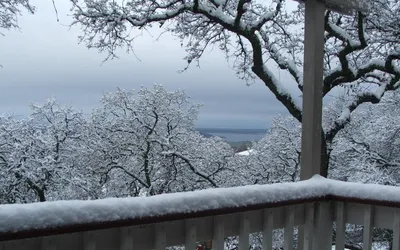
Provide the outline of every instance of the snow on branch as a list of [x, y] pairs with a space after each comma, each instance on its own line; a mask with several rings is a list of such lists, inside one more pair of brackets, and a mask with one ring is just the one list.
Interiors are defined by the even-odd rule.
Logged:
[[268, 42], [268, 38], [264, 34], [260, 34], [260, 36], [265, 36], [262, 38], [268, 47], [268, 51], [272, 59], [277, 63], [280, 68], [284, 70], [288, 70], [295, 80], [297, 84], [299, 89], [302, 91], [303, 83], [303, 74], [298, 68], [294, 60], [286, 58], [279, 51], [276, 45], [275, 44], [271, 44]]
[[[0, 15], [0, 28], [8, 30], [9, 29], [19, 29], [18, 18], [21, 14], [22, 16], [22, 10], [25, 10], [29, 12], [27, 13], [33, 14], [36, 12], [36, 8], [30, 4], [29, 0], [2, 0], [0, 3], [1, 8]], [[0, 34], [2, 34], [3, 35], [4, 34], [0, 32]]]
[[334, 34], [334, 36], [343, 41], [343, 42], [347, 42], [352, 47], [360, 46], [360, 42], [355, 40], [352, 36], [348, 34], [345, 30], [338, 26], [332, 23], [328, 22], [328, 31], [329, 31]]
[[400, 55], [396, 53], [387, 55], [386, 60], [378, 59], [372, 59], [360, 66], [356, 69], [348, 65], [347, 65], [345, 69], [338, 67], [330, 72], [324, 79], [324, 96], [334, 87], [344, 83], [350, 82], [354, 82], [360, 80], [364, 77], [367, 77], [374, 73], [374, 71], [378, 71], [389, 74], [393, 76], [391, 79], [389, 84], [383, 83], [380, 85], [385, 85], [386, 90], [392, 90], [398, 88], [397, 82], [400, 75], [400, 68], [395, 63], [396, 59], [398, 62], [400, 59]]
[[381, 83], [375, 91], [371, 91], [358, 94], [350, 104], [345, 108], [344, 108], [342, 112], [333, 125], [326, 133], [326, 140], [331, 143], [338, 132], [345, 127], [345, 126], [350, 120], [351, 113], [359, 106], [364, 103], [371, 103], [375, 104], [380, 102], [386, 90], [395, 90], [394, 85], [397, 81], [393, 81], [390, 83]]
[[272, 20], [278, 15], [281, 10], [282, 6], [282, 0], [280, 0], [276, 3], [276, 7], [274, 11], [264, 12], [266, 13], [262, 14], [260, 18], [259, 18], [251, 24], [252, 30], [260, 30], [265, 23]]
[[202, 212], [240, 208], [263, 207], [268, 208], [289, 202], [318, 200], [325, 197], [330, 197], [338, 199], [353, 199], [380, 202], [388, 202], [396, 205], [400, 203], [400, 188], [373, 184], [366, 184], [350, 183], [327, 179], [317, 175], [310, 179], [294, 183], [283, 183], [268, 185], [254, 185], [241, 187], [209, 189], [199, 191], [158, 195], [150, 197], [120, 198], [110, 198], [98, 200], [82, 201], [61, 201], [25, 204], [14, 204], [0, 205], [0, 236], [26, 231], [55, 229], [64, 227], [79, 226], [111, 222], [139, 222], [145, 218], [154, 218], [174, 215], [189, 216], [193, 217]]

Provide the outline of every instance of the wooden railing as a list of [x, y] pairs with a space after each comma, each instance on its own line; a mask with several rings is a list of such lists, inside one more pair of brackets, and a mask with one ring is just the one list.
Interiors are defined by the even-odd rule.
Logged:
[[[345, 249], [345, 223], [363, 225], [363, 249], [372, 249], [372, 231], [373, 227], [393, 230], [393, 238], [392, 249], [400, 250], [400, 188], [384, 186], [348, 183], [329, 180], [317, 176], [309, 180], [296, 183], [266, 185], [210, 190], [139, 198], [109, 199], [94, 201], [66, 201], [30, 204], [0, 205], [0, 249], [5, 250], [68, 250], [76, 249], [89, 250], [117, 249], [126, 250], [166, 249], [166, 247], [183, 245], [187, 249], [195, 250], [197, 242], [212, 239], [212, 249], [223, 250], [225, 237], [239, 236], [239, 249], [249, 249], [249, 233], [262, 232], [262, 249], [272, 249], [274, 229], [284, 229], [284, 249], [293, 249], [295, 244], [301, 249], [332, 249], [332, 225], [336, 222], [335, 249]], [[295, 228], [297, 237], [295, 241]]]

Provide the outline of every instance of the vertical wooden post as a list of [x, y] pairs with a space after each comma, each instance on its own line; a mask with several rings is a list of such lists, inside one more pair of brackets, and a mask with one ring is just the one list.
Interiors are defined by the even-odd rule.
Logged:
[[272, 250], [273, 248], [273, 222], [274, 224], [273, 218], [274, 220], [273, 214], [273, 210], [271, 209], [264, 209], [263, 214], [263, 230], [262, 235], [263, 233], [262, 240], [263, 238], [262, 249], [265, 250]]
[[82, 250], [96, 250], [96, 242], [94, 232], [90, 231], [87, 231], [82, 233], [82, 241], [83, 247], [82, 245]]
[[120, 250], [132, 250], [134, 249], [133, 242], [133, 235], [132, 228], [130, 227], [123, 227], [121, 228], [120, 229]]
[[299, 227], [299, 231], [298, 235], [304, 237], [301, 241], [300, 239], [298, 244], [303, 243], [303, 245], [299, 245], [298, 248], [300, 250], [306, 250], [313, 249], [313, 245], [315, 240], [313, 238], [314, 234], [314, 230], [315, 208], [315, 203], [311, 203], [309, 204], [305, 204], [304, 209], [305, 207], [305, 223], [303, 227]]
[[213, 250], [224, 250], [224, 242], [225, 228], [224, 221], [222, 216], [214, 216], [213, 234], [212, 247]]
[[392, 249], [395, 250], [400, 250], [400, 210], [399, 212], [398, 208], [394, 208], [393, 215], [393, 220], [394, 218], [393, 225], [393, 242]]
[[197, 230], [197, 228], [194, 220], [192, 219], [190, 219], [185, 221], [185, 249], [196, 249]]
[[[303, 102], [301, 150], [301, 162], [300, 179], [305, 180], [311, 178], [313, 175], [321, 173], [321, 169], [322, 115], [322, 92], [323, 70], [324, 42], [324, 26], [325, 4], [316, 0], [305, 0], [305, 41], [303, 83]], [[297, 246], [300, 249], [313, 249], [315, 246], [310, 238], [314, 233], [314, 204], [310, 204], [309, 206], [305, 206], [307, 215], [305, 225], [299, 228], [299, 235], [306, 238], [298, 241], [304, 245]], [[315, 223], [318, 224], [318, 219]]]
[[305, 40], [304, 63], [303, 105], [302, 127], [301, 158], [301, 179], [308, 179], [315, 174], [320, 174], [321, 162], [321, 139], [322, 130], [321, 126], [322, 120], [322, 92], [323, 70], [324, 40], [324, 24], [325, 4], [316, 0], [307, 0], [305, 3]]
[[364, 220], [363, 239], [363, 250], [371, 250], [372, 248], [372, 243], [373, 223], [373, 209], [372, 205], [367, 205], [366, 207], [365, 205], [364, 216]]
[[317, 246], [313, 249], [324, 250], [331, 250], [332, 248], [333, 223], [333, 216], [332, 207], [330, 202], [318, 202], [316, 208], [317, 213], [316, 218], [317, 225], [316, 226], [316, 232], [314, 232], [314, 241]]
[[42, 237], [41, 242], [40, 250], [56, 250], [57, 248], [56, 249], [57, 238], [53, 236], [45, 236], [47, 237]]
[[155, 236], [154, 249], [157, 250], [165, 250], [165, 249], [167, 245], [166, 239], [167, 241], [165, 224], [161, 223], [155, 225]]
[[248, 215], [249, 214], [243, 213], [240, 216], [240, 225], [239, 244], [239, 250], [248, 250], [250, 245], [249, 243], [250, 225], [250, 221]]
[[284, 238], [284, 250], [292, 250], [293, 248], [294, 228], [294, 216], [295, 210], [293, 206], [289, 206], [291, 207], [287, 207], [285, 213], [285, 219]]
[[337, 250], [344, 250], [345, 248], [345, 239], [346, 221], [346, 215], [345, 210], [346, 204], [343, 202], [336, 202], [336, 239], [335, 246]]

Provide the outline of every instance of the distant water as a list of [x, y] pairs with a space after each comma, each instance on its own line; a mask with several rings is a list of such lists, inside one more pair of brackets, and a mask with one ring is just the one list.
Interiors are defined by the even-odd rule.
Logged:
[[206, 136], [217, 136], [222, 138], [229, 142], [250, 141], [255, 141], [259, 140], [263, 138], [267, 132], [267, 130], [261, 129], [229, 129], [217, 128], [219, 129], [213, 128], [198, 128], [197, 130], [201, 133]]

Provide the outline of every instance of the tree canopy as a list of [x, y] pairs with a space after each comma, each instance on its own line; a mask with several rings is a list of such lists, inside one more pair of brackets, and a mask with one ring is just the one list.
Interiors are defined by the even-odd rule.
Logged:
[[[133, 44], [134, 38], [131, 34], [131, 29], [146, 29], [155, 24], [179, 38], [187, 53], [185, 59], [189, 65], [199, 61], [207, 48], [216, 46], [234, 61], [234, 69], [240, 78], [250, 81], [260, 79], [297, 121], [302, 122], [302, 108], [296, 101], [296, 96], [284, 87], [291, 84], [301, 92], [303, 88], [303, 58], [304, 42], [303, 35], [304, 7], [300, 4], [294, 11], [288, 8], [288, 2], [281, 0], [257, 1], [253, 0], [151, 0], [147, 1], [135, 0], [121, 2], [102, 0], [82, 0], [74, 2], [74, 25], [80, 26], [83, 33], [80, 39], [89, 48], [94, 48], [106, 53], [108, 58], [115, 58], [117, 48], [134, 49]], [[400, 54], [398, 17], [399, 5], [396, 0], [369, 1], [370, 10], [369, 14], [357, 13], [353, 16], [345, 16], [329, 11], [325, 11], [325, 42], [323, 96], [330, 94], [335, 89], [344, 87], [352, 89], [353, 97], [332, 122], [324, 131], [323, 146], [323, 165], [326, 170], [329, 164], [329, 154], [332, 142], [336, 135], [348, 122], [353, 111], [363, 103], [378, 103], [386, 92], [400, 88]], [[292, 79], [286, 83], [282, 83], [270, 68], [276, 64], [280, 69], [289, 73]]]

